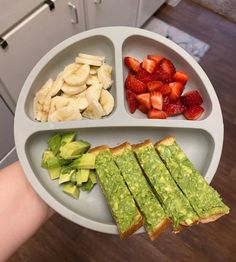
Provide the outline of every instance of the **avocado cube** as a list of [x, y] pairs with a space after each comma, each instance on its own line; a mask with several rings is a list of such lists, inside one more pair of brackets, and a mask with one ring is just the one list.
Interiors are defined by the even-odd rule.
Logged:
[[59, 180], [59, 184], [60, 184], [71, 181], [71, 176], [72, 178], [73, 173], [75, 173], [75, 169], [72, 168], [67, 166], [63, 166], [61, 170]]
[[74, 184], [76, 184], [77, 173], [75, 172], [73, 172], [71, 176], [71, 177], [70, 181]]
[[93, 184], [96, 184], [97, 182], [96, 175], [94, 170], [90, 170], [89, 178]]
[[82, 183], [87, 182], [89, 177], [90, 171], [89, 169], [82, 169], [78, 171], [76, 175], [76, 179], [77, 185], [81, 185]]
[[63, 192], [76, 199], [78, 199], [80, 194], [79, 188], [77, 186], [70, 182], [66, 182], [68, 183], [65, 183], [62, 189]]
[[55, 155], [59, 152], [61, 145], [61, 135], [57, 134], [56, 134], [52, 136], [48, 139], [48, 147], [50, 148], [54, 155]]
[[85, 141], [79, 140], [80, 141], [76, 141], [68, 143], [62, 146], [61, 145], [60, 152], [60, 156], [65, 159], [73, 159], [77, 158], [82, 154], [87, 151], [90, 147], [90, 145], [89, 143]]
[[53, 154], [53, 152], [47, 149], [43, 153], [41, 164], [42, 167], [47, 169], [56, 167], [60, 167], [61, 166], [59, 161], [57, 157]]
[[61, 169], [60, 165], [59, 167], [52, 167], [48, 168], [48, 171], [51, 179], [53, 180], [59, 178]]
[[72, 133], [69, 133], [62, 135], [61, 140], [61, 146], [62, 146], [73, 141], [74, 141], [76, 133], [74, 132], [70, 132]]
[[78, 159], [77, 164], [77, 168], [82, 169], [94, 169], [95, 167], [95, 162], [96, 156], [94, 154], [90, 153], [85, 153], [87, 154], [84, 154]]
[[94, 185], [90, 178], [89, 178], [87, 182], [83, 183], [82, 188], [81, 186], [82, 191], [90, 191], [93, 187]]

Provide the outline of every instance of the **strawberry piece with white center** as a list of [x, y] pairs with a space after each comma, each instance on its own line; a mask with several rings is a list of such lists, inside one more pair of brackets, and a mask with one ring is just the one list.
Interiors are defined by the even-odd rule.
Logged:
[[163, 106], [163, 96], [161, 92], [157, 91], [153, 91], [151, 94], [151, 106], [156, 109], [161, 110], [162, 110]]
[[125, 86], [127, 90], [128, 89], [137, 94], [145, 93], [147, 90], [146, 84], [145, 84], [137, 79], [130, 73], [129, 73], [125, 82]]
[[132, 90], [126, 89], [126, 97], [129, 108], [130, 113], [134, 113], [136, 111], [138, 104], [138, 102], [136, 98], [136, 94], [131, 91]]
[[124, 58], [124, 62], [129, 69], [135, 73], [138, 73], [139, 72], [141, 68], [140, 66], [140, 62], [136, 59], [132, 57], [128, 57], [128, 56]]
[[142, 66], [142, 68], [146, 70], [148, 73], [152, 74], [154, 71], [156, 66], [156, 62], [153, 60], [145, 58], [143, 61]]
[[169, 83], [170, 88], [171, 86], [171, 91], [169, 95], [170, 100], [172, 101], [176, 101], [181, 95], [184, 89], [184, 87], [183, 83], [179, 82], [171, 82], [173, 83]]
[[201, 106], [197, 105], [193, 105], [193, 106], [188, 107], [184, 113], [185, 118], [189, 120], [196, 120], [200, 118], [204, 111], [204, 110]]
[[136, 99], [148, 109], [151, 109], [151, 98], [150, 100], [151, 96], [150, 93], [143, 93], [145, 94], [140, 94], [136, 96]]
[[161, 111], [154, 109], [150, 109], [148, 112], [148, 118], [153, 119], [166, 119], [168, 115], [163, 111]]
[[187, 84], [188, 78], [187, 74], [182, 71], [176, 71], [176, 72], [173, 77], [173, 81], [178, 82], [180, 82], [184, 84], [185, 86], [186, 82]]

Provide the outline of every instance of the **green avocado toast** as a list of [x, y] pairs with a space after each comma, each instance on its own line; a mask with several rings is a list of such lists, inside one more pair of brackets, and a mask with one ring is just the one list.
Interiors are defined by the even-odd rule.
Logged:
[[173, 227], [174, 232], [178, 232], [182, 225], [189, 226], [198, 221], [198, 216], [192, 207], [187, 199], [180, 190], [171, 176], [168, 170], [163, 163], [157, 153], [153, 145], [150, 140], [147, 140], [142, 143], [132, 146], [135, 153], [140, 164], [146, 175], [146, 176], [153, 188], [155, 193], [162, 204], [166, 212], [172, 221]]
[[114, 219], [116, 222], [121, 239], [123, 239], [130, 235], [143, 225], [143, 220], [141, 215], [130, 192], [129, 191], [121, 174], [113, 159], [113, 157], [108, 147], [106, 146], [101, 146], [90, 150], [90, 153], [95, 155], [96, 157], [95, 165], [97, 174], [99, 179], [101, 188], [105, 196], [111, 211]]
[[155, 144], [155, 147], [163, 161], [169, 170], [172, 176], [176, 182], [190, 202], [192, 206], [199, 216], [202, 223], [205, 223], [213, 221], [217, 219], [223, 215], [229, 213], [229, 208], [223, 203], [221, 198], [217, 192], [210, 186], [188, 158], [183, 151], [178, 145], [173, 137], [168, 137]]
[[110, 149], [113, 155], [115, 161], [129, 189], [135, 200], [144, 219], [144, 226], [148, 234], [150, 239], [153, 240], [169, 226], [170, 222], [161, 205], [156, 197], [152, 191], [141, 169], [133, 152], [130, 144], [125, 143], [114, 148]]

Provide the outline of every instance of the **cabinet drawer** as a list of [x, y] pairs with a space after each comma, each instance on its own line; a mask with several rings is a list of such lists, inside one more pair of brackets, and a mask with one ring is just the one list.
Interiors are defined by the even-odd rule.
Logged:
[[74, 2], [78, 12], [78, 23], [72, 23], [70, 19], [73, 19], [73, 12], [76, 10], [72, 10], [68, 3], [73, 1], [57, 0], [59, 1], [55, 1], [55, 8], [50, 11], [48, 6], [46, 3], [17, 27], [3, 37], [7, 41], [8, 45], [6, 49], [0, 49], [0, 77], [3, 83], [11, 97], [16, 102], [21, 89], [26, 78], [33, 67], [40, 58], [55, 45], [67, 38], [84, 30], [85, 26], [83, 12], [83, 5], [82, 0]]

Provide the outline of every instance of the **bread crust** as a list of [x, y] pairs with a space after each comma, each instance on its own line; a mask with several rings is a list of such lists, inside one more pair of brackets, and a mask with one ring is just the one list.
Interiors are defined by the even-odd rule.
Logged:
[[89, 153], [91, 153], [95, 155], [98, 155], [101, 151], [108, 150], [109, 150], [109, 147], [106, 145], [103, 145], [96, 147], [89, 150]]
[[174, 144], [176, 141], [174, 137], [172, 136], [169, 136], [165, 137], [165, 138], [161, 140], [156, 142], [154, 145], [154, 147], [155, 147], [161, 144], [168, 146]]
[[131, 145], [127, 142], [126, 142], [122, 143], [122, 144], [112, 148], [110, 148], [111, 153], [114, 155], [118, 155], [122, 154], [125, 149], [132, 149]]
[[153, 146], [152, 141], [149, 139], [145, 140], [144, 142], [136, 144], [132, 144], [132, 149], [134, 150], [147, 146]]
[[167, 229], [171, 223], [171, 221], [167, 218], [166, 218], [160, 222], [153, 231], [149, 232], [148, 233], [149, 237], [152, 241], [156, 239], [159, 235]]
[[126, 238], [131, 235], [136, 231], [142, 226], [143, 226], [143, 218], [140, 213], [136, 216], [135, 220], [135, 224], [133, 224], [133, 226], [129, 228], [126, 232], [125, 232], [121, 234], [120, 232], [120, 237], [122, 240]]
[[215, 221], [224, 215], [228, 213], [217, 213], [215, 214], [214, 214], [208, 217], [204, 218], [200, 218], [200, 222], [203, 223], [207, 223]]

